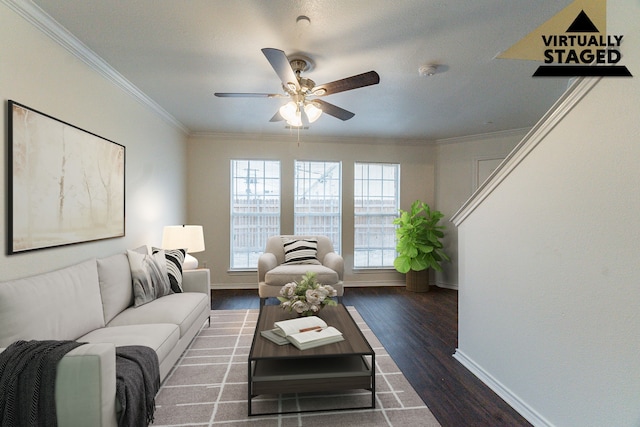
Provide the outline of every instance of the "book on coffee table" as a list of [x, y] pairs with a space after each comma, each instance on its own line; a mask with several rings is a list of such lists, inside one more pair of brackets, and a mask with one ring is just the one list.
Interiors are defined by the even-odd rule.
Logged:
[[280, 335], [275, 332], [275, 328], [270, 330], [264, 330], [260, 332], [261, 336], [279, 345], [283, 345], [290, 344], [290, 342], [287, 338]]
[[261, 335], [279, 345], [282, 345], [290, 343], [302, 350], [316, 347], [344, 340], [342, 333], [335, 328], [327, 325], [324, 321], [316, 316], [308, 316], [274, 323], [275, 329], [261, 331]]
[[342, 333], [335, 328], [330, 326], [326, 328], [293, 334], [286, 337], [296, 347], [301, 350], [312, 348], [344, 340]]

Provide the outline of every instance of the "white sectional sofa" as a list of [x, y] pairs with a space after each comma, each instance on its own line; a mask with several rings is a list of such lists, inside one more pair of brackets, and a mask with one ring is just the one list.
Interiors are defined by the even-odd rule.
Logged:
[[0, 283], [0, 352], [17, 340], [74, 340], [88, 343], [69, 352], [58, 364], [55, 387], [58, 426], [116, 426], [119, 406], [116, 400], [115, 346], [144, 345], [154, 349], [159, 358], [160, 380], [164, 379], [185, 349], [210, 317], [210, 278], [208, 269], [188, 270], [183, 273], [183, 293], [172, 293], [135, 308], [128, 254], [122, 253], [100, 259], [91, 259], [63, 269], [26, 278]]

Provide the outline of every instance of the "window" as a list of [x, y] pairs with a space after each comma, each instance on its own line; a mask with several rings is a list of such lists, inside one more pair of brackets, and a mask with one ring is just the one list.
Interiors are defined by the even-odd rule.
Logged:
[[264, 250], [268, 236], [280, 234], [280, 202], [281, 196], [280, 187], [280, 161], [253, 160], [231, 160], [231, 256], [230, 265], [231, 269], [257, 269], [258, 257]]
[[294, 200], [294, 233], [300, 235], [325, 235], [331, 240], [337, 253], [341, 253], [341, 166], [340, 162], [302, 161], [295, 161]]
[[393, 262], [396, 256], [395, 245], [395, 226], [392, 221], [397, 217], [399, 208], [400, 164], [356, 163], [354, 173], [354, 268], [384, 268], [393, 267]]

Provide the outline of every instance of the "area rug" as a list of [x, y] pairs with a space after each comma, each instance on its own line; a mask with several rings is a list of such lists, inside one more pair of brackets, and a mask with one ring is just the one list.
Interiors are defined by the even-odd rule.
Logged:
[[[236, 310], [215, 310], [211, 312], [211, 326], [203, 328], [165, 379], [157, 396], [154, 426], [276, 426], [280, 427], [299, 426], [440, 426], [431, 412], [408, 382], [381, 344], [354, 308], [349, 306], [350, 312], [376, 353], [376, 408], [248, 417], [247, 396], [247, 361], [258, 315], [258, 309]], [[371, 402], [371, 393], [365, 390], [332, 394], [293, 394], [261, 396], [254, 399], [253, 412], [269, 412], [263, 408], [280, 410], [301, 409], [322, 401], [341, 407], [363, 406]]]

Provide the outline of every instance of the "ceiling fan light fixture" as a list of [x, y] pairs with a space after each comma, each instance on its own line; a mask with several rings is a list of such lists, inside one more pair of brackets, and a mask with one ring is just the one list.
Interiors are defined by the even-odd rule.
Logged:
[[296, 103], [291, 101], [280, 107], [279, 111], [280, 115], [284, 118], [287, 123], [292, 126], [302, 126], [301, 113]]
[[288, 82], [286, 86], [286, 89], [287, 87], [288, 91], [293, 92], [295, 93], [297, 90], [296, 84], [292, 82]]
[[301, 117], [301, 112], [298, 110], [295, 114], [294, 118], [291, 120], [287, 120], [287, 123], [291, 126], [297, 127], [301, 127], [303, 125]]
[[282, 117], [287, 121], [294, 119], [297, 108], [297, 106], [294, 102], [290, 101], [285, 104], [279, 108], [279, 112]]
[[316, 121], [322, 114], [322, 110], [316, 106], [313, 102], [309, 102], [305, 104], [304, 109], [308, 119], [310, 123], [312, 123]]

